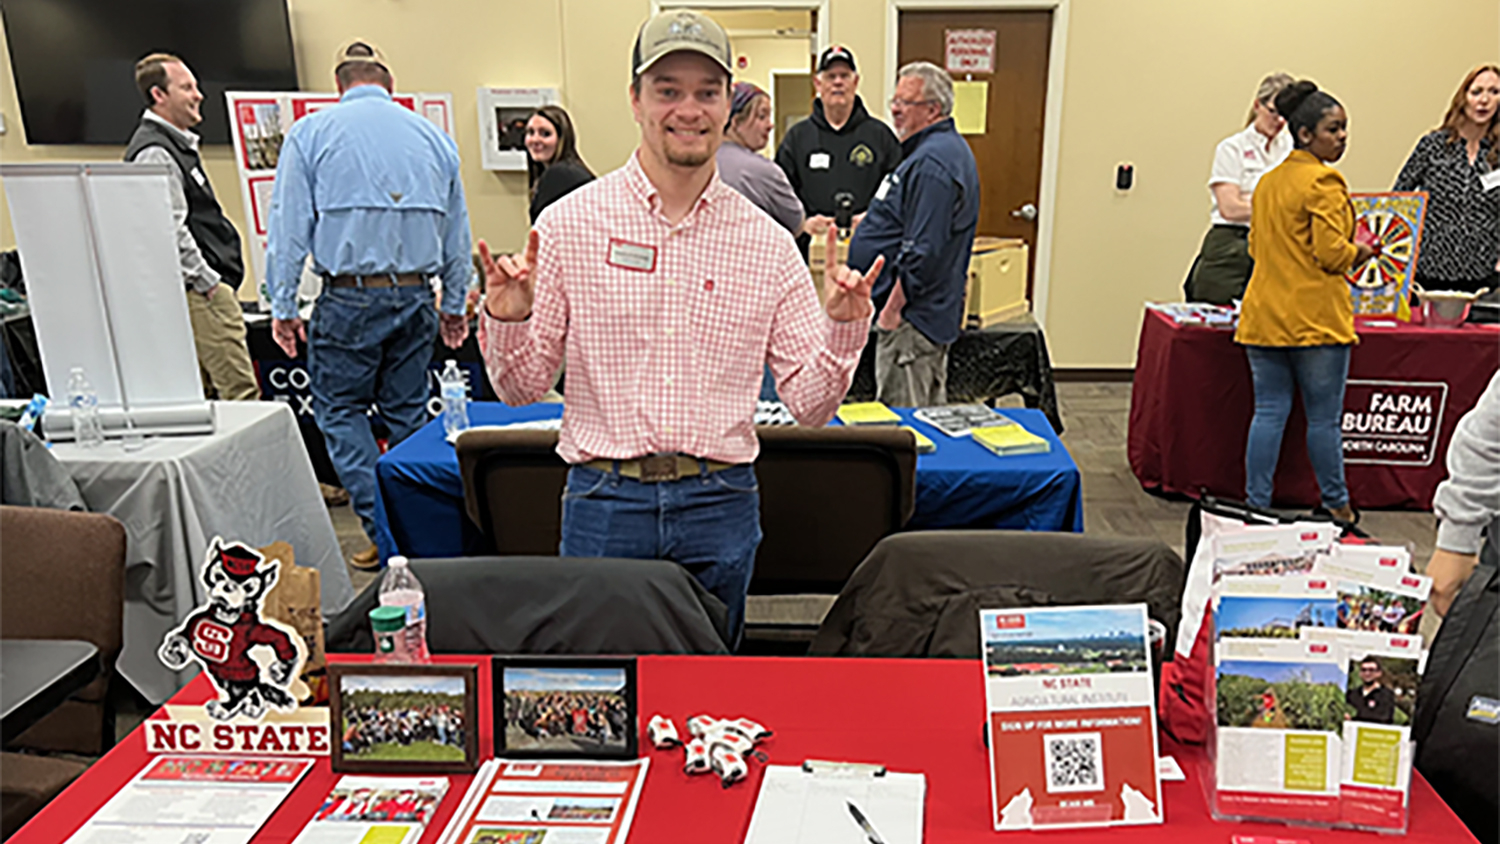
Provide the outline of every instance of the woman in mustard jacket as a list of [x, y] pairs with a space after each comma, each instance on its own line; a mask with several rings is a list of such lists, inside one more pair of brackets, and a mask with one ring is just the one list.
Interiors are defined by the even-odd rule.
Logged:
[[1248, 250], [1256, 263], [1242, 305], [1236, 341], [1244, 346], [1252, 371], [1255, 407], [1246, 448], [1246, 496], [1251, 505], [1270, 507], [1282, 436], [1295, 390], [1300, 390], [1307, 419], [1307, 450], [1319, 483], [1322, 505], [1337, 518], [1355, 521], [1344, 476], [1340, 422], [1350, 351], [1356, 341], [1350, 292], [1344, 273], [1372, 257], [1372, 247], [1353, 242], [1355, 219], [1344, 176], [1327, 164], [1341, 159], [1347, 144], [1347, 116], [1338, 101], [1306, 80], [1288, 86], [1275, 97], [1276, 111], [1286, 119], [1295, 144], [1290, 156], [1260, 181], [1252, 208]]

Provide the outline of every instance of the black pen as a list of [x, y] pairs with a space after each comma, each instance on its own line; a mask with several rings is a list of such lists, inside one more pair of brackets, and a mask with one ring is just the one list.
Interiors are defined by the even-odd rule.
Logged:
[[870, 844], [886, 844], [881, 837], [875, 830], [861, 811], [851, 800], [846, 799], [846, 803], [853, 818], [867, 837]]

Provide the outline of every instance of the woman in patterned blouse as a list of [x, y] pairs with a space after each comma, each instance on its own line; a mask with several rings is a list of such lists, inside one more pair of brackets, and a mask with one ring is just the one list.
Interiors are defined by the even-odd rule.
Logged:
[[1420, 138], [1393, 186], [1396, 191], [1428, 191], [1429, 200], [1415, 278], [1425, 289], [1474, 291], [1497, 286], [1497, 263], [1500, 259], [1500, 66], [1492, 64], [1479, 66], [1468, 74], [1454, 96], [1440, 128]]

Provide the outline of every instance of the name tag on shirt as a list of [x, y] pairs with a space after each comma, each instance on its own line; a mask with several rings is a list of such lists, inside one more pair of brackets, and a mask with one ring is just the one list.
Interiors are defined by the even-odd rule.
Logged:
[[206, 178], [200, 168], [194, 168], [191, 172], [191, 174], [194, 179], [199, 185], [201, 187], [206, 185]]
[[653, 272], [656, 264], [657, 252], [656, 247], [632, 243], [620, 239], [610, 238], [607, 260], [608, 265], [640, 272]]
[[874, 199], [878, 201], [883, 201], [886, 197], [889, 191], [891, 185], [894, 179], [894, 173], [886, 175], [882, 180], [874, 195]]
[[810, 154], [808, 161], [808, 165], [810, 169], [828, 169], [830, 166], [830, 155], [826, 152], [815, 152]]
[[1481, 184], [1484, 190], [1493, 190], [1500, 186], [1500, 169], [1495, 169], [1481, 177]]

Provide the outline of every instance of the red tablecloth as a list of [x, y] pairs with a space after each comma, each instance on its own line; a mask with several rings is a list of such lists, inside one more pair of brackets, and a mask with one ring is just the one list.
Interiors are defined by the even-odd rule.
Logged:
[[[1359, 322], [1360, 342], [1352, 352], [1343, 423], [1346, 475], [1353, 505], [1359, 508], [1429, 509], [1436, 486], [1446, 475], [1444, 456], [1455, 424], [1475, 404], [1500, 363], [1500, 328], [1470, 324], [1453, 330], [1411, 325], [1386, 327]], [[1238, 500], [1244, 500], [1244, 450], [1254, 406], [1249, 363], [1229, 330], [1176, 323], [1148, 308], [1140, 337], [1129, 418], [1128, 459], [1136, 476], [1145, 488], [1196, 496], [1201, 491]], [[1306, 453], [1305, 421], [1299, 397], [1287, 424], [1275, 481], [1276, 504], [1308, 508], [1319, 503], [1318, 486]]]
[[[933, 844], [1033, 840], [1059, 844], [1101, 840], [1147, 844], [1179, 842], [1226, 844], [1231, 833], [1285, 835], [1318, 843], [1379, 841], [1369, 833], [1299, 829], [1294, 833], [1276, 824], [1220, 824], [1210, 820], [1198, 774], [1201, 752], [1163, 740], [1162, 752], [1177, 755], [1189, 780], [1162, 784], [1167, 824], [1092, 831], [999, 834], [992, 831], [986, 752], [982, 741], [983, 689], [978, 662], [959, 660], [812, 659], [724, 657], [642, 657], [637, 668], [641, 720], [662, 712], [681, 722], [698, 713], [753, 717], [776, 731], [761, 747], [775, 764], [796, 764], [807, 758], [879, 762], [896, 771], [921, 771], [928, 777], [924, 840]], [[654, 751], [642, 737], [642, 747], [652, 762], [629, 840], [648, 844], [737, 844], [743, 840], [759, 787], [760, 765], [752, 765], [751, 780], [723, 790], [714, 776], [689, 777], [681, 772], [681, 752]], [[10, 840], [9, 844], [53, 844], [64, 840], [147, 762], [142, 731], [136, 730]], [[257, 842], [291, 842], [337, 779], [324, 760], [315, 767], [261, 830]], [[1412, 776], [1410, 841], [1456, 844], [1475, 840], [1419, 775]], [[422, 841], [435, 843], [472, 779], [457, 775]], [[482, 757], [491, 755], [489, 662], [480, 665], [480, 745]], [[205, 701], [210, 688], [201, 676], [172, 699], [179, 704]]]

